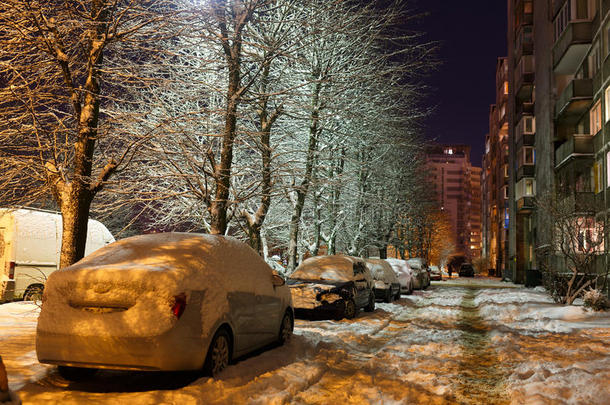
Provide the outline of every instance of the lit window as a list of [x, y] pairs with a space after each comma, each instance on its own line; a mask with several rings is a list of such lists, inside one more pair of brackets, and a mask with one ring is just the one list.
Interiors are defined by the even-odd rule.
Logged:
[[605, 90], [605, 117], [606, 123], [609, 119], [610, 121], [610, 87], [607, 87]]
[[508, 85], [509, 87], [508, 81], [505, 81], [504, 84], [504, 94], [507, 95], [508, 93], [509, 88]]
[[601, 100], [598, 100], [590, 111], [589, 113], [590, 123], [591, 134], [594, 135], [601, 130], [602, 123], [601, 110]]
[[534, 183], [532, 179], [526, 179], [525, 182], [525, 192], [524, 194], [528, 196], [533, 196], [534, 194]]
[[535, 152], [533, 147], [524, 147], [523, 150], [523, 154], [524, 164], [527, 165], [531, 165], [535, 164]]

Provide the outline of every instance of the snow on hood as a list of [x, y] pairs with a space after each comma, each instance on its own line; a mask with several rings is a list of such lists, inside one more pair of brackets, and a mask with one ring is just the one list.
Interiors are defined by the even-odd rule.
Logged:
[[[212, 326], [218, 316], [228, 309], [227, 294], [236, 291], [247, 291], [263, 293], [262, 289], [273, 289], [272, 283], [261, 282], [266, 276], [271, 280], [271, 269], [258, 254], [247, 245], [229, 237], [211, 235], [178, 233], [162, 233], [136, 236], [120, 240], [104, 247], [73, 265], [51, 274], [45, 288], [45, 298], [38, 325], [39, 330], [54, 332], [71, 332], [81, 336], [154, 336], [170, 328], [176, 321], [170, 310], [176, 295], [186, 293], [187, 299], [192, 291], [205, 291], [203, 307], [214, 308], [214, 311], [202, 311], [203, 331]], [[75, 302], [82, 305], [90, 303], [129, 307], [124, 311], [104, 314], [103, 319], [92, 317], [91, 313], [73, 307]]]
[[308, 258], [300, 264], [290, 276], [292, 279], [315, 280], [324, 280], [347, 281], [354, 280], [354, 264], [359, 262], [363, 263], [363, 260], [358, 258], [340, 255], [333, 255], [329, 256], [319, 256]]

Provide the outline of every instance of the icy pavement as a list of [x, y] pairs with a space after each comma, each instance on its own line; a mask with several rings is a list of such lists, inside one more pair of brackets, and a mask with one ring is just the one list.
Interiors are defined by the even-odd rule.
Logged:
[[587, 312], [580, 307], [563, 307], [555, 304], [542, 292], [484, 279], [453, 280], [435, 283], [426, 291], [407, 296], [392, 304], [378, 304], [375, 313], [360, 313], [355, 320], [331, 321], [297, 320], [293, 339], [286, 345], [242, 359], [224, 371], [216, 380], [190, 373], [163, 373], [101, 372], [87, 383], [68, 383], [53, 370], [36, 362], [34, 352], [36, 307], [25, 303], [0, 304], [0, 353], [6, 358], [11, 388], [18, 389], [24, 404], [114, 404], [118, 403], [143, 404], [327, 404], [331, 403], [364, 404], [609, 404], [610, 397], [610, 315]]

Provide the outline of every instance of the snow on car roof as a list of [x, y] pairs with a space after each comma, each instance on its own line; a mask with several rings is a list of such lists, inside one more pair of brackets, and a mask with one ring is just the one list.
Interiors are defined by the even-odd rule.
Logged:
[[[117, 241], [102, 248], [73, 265], [51, 274], [45, 288], [45, 295], [49, 296], [39, 322], [39, 327], [47, 331], [69, 330], [82, 336], [91, 335], [134, 336], [145, 334], [152, 335], [168, 328], [174, 320], [168, 308], [177, 294], [195, 291], [205, 291], [205, 306], [220, 311], [228, 308], [228, 294], [237, 291], [267, 293], [267, 289], [273, 289], [271, 281], [272, 270], [259, 255], [246, 244], [230, 237], [187, 233], [162, 233], [135, 236]], [[122, 326], [123, 330], [106, 330], [81, 321], [83, 311], [72, 309], [74, 302], [89, 303], [129, 304], [133, 306], [128, 310], [109, 314], [105, 317], [116, 317], [118, 326]], [[208, 311], [202, 311], [203, 324], [211, 320], [212, 314]], [[151, 324], [156, 325], [154, 332], [149, 328]]]
[[326, 280], [349, 281], [353, 280], [354, 276], [353, 267], [354, 263], [363, 262], [363, 260], [355, 257], [340, 255], [332, 255], [330, 256], [319, 256], [308, 258], [300, 264], [290, 276], [292, 278], [308, 280]]
[[381, 280], [388, 283], [397, 282], [396, 275], [393, 270], [392, 266], [387, 262], [381, 259], [367, 259], [366, 264], [369, 268], [375, 280]]

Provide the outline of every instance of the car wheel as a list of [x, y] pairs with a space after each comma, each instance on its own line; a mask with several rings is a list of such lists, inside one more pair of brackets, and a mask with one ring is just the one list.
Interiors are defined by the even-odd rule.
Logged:
[[348, 299], [345, 303], [344, 313], [343, 314], [344, 318], [349, 319], [353, 319], [356, 315], [356, 307], [355, 303], [353, 299]]
[[291, 315], [289, 311], [287, 311], [284, 316], [281, 324], [278, 339], [278, 344], [282, 345], [289, 340], [292, 335], [293, 331], [293, 325], [294, 323]]
[[386, 296], [384, 300], [387, 303], [391, 303], [393, 299], [393, 294], [392, 296], [391, 288], [387, 290]]
[[66, 366], [58, 366], [58, 372], [62, 378], [71, 381], [81, 381], [89, 378], [93, 376], [97, 371], [97, 369], [91, 368], [74, 367]]
[[216, 376], [230, 363], [230, 340], [229, 335], [225, 329], [220, 329], [215, 335], [209, 348], [204, 365], [204, 370], [207, 375]]
[[369, 299], [368, 303], [366, 307], [364, 307], [365, 312], [373, 312], [375, 309], [375, 298], [373, 293], [371, 293], [369, 297]]
[[407, 295], [412, 295], [414, 290], [414, 286], [412, 280], [409, 285], [409, 288], [407, 292]]
[[30, 285], [26, 290], [24, 294], [23, 300], [26, 301], [38, 301], [42, 299], [43, 289], [44, 287], [40, 285]]
[[396, 293], [394, 297], [395, 300], [399, 300], [401, 297], [401, 291], [399, 286], [397, 293], [396, 291]]

